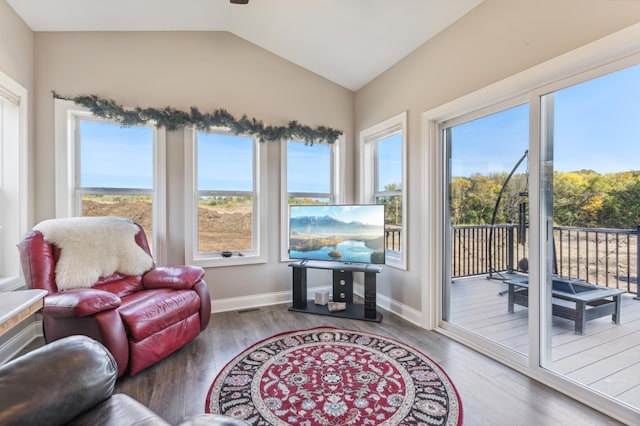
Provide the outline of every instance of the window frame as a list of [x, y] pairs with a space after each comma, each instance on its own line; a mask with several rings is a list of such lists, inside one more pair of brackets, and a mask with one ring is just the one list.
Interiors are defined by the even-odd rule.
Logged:
[[[376, 203], [377, 197], [401, 195], [402, 199], [402, 218], [400, 251], [385, 249], [385, 265], [407, 271], [407, 242], [408, 238], [407, 227], [407, 122], [407, 112], [405, 111], [365, 129], [360, 132], [360, 150], [361, 154], [360, 185], [361, 203]], [[401, 191], [378, 191], [378, 142], [397, 133], [401, 134], [402, 187]]]
[[329, 198], [329, 204], [338, 204], [342, 202], [340, 187], [339, 183], [342, 175], [340, 168], [341, 149], [344, 145], [344, 137], [342, 134], [336, 142], [330, 145], [330, 193], [301, 192], [288, 192], [288, 146], [289, 142], [302, 143], [306, 142], [293, 140], [283, 140], [280, 145], [281, 162], [281, 228], [281, 251], [280, 258], [282, 262], [287, 262], [291, 261], [289, 254], [289, 203], [288, 201], [290, 197]]
[[[15, 135], [7, 135], [4, 124], [0, 126], [2, 133], [0, 133], [0, 198], [2, 199], [0, 211], [0, 292], [16, 290], [24, 286], [24, 281], [18, 251], [14, 248], [28, 230], [29, 225], [33, 220], [28, 162], [28, 90], [0, 70], [0, 97], [5, 102], [15, 105], [17, 117], [11, 130]], [[1, 121], [5, 119], [4, 110], [0, 114]]]
[[203, 267], [214, 267], [266, 263], [266, 228], [260, 219], [266, 211], [266, 168], [267, 157], [264, 144], [251, 135], [237, 135], [227, 129], [221, 128], [212, 129], [204, 133], [220, 134], [230, 136], [238, 136], [251, 137], [253, 141], [253, 191], [254, 203], [252, 217], [252, 251], [240, 251], [242, 256], [223, 257], [220, 252], [202, 253], [198, 251], [198, 205], [200, 192], [213, 193], [226, 196], [246, 196], [246, 191], [225, 191], [198, 190], [198, 176], [197, 137], [199, 130], [192, 128], [188, 128], [184, 130], [185, 140], [185, 259], [187, 263]]
[[81, 198], [83, 194], [126, 195], [152, 195], [152, 218], [153, 228], [152, 235], [147, 235], [151, 240], [154, 259], [157, 265], [163, 265], [167, 263], [166, 189], [166, 129], [151, 125], [146, 127], [150, 127], [153, 132], [153, 190], [143, 190], [131, 188], [79, 188], [80, 177], [79, 172], [80, 165], [79, 146], [79, 130], [78, 121], [87, 120], [112, 124], [118, 124], [97, 117], [88, 109], [68, 100], [55, 99], [55, 164], [57, 165], [55, 173], [55, 217], [60, 218], [82, 216]]

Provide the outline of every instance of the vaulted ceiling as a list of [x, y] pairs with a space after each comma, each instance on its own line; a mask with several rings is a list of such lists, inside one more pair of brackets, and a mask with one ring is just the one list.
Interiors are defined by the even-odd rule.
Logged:
[[480, 4], [483, 0], [251, 0], [245, 5], [232, 4], [228, 0], [6, 0], [33, 31], [227, 31], [351, 90], [358, 90], [438, 33]]

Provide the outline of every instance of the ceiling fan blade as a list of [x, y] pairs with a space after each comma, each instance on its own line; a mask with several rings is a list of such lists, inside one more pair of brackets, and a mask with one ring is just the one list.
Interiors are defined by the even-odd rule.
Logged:
[[247, 4], [249, 0], [230, 0], [230, 3], [235, 4]]

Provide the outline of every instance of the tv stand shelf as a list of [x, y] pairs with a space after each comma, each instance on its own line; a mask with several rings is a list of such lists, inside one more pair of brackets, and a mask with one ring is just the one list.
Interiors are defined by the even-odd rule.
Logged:
[[[302, 260], [288, 265], [293, 271], [292, 289], [293, 293], [293, 302], [289, 310], [299, 312], [326, 315], [377, 322], [381, 322], [383, 315], [376, 310], [376, 274], [382, 272], [382, 267], [375, 265], [354, 263]], [[330, 312], [326, 305], [318, 305], [311, 301], [307, 300], [307, 269], [324, 269], [333, 271], [333, 294], [332, 301], [337, 302], [346, 302], [346, 310]], [[353, 272], [364, 272], [364, 303], [353, 303]]]

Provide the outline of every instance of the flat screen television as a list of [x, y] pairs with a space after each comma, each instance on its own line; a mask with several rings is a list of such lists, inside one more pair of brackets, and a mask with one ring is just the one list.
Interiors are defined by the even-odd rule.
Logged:
[[384, 264], [385, 260], [384, 239], [384, 205], [291, 205], [290, 209], [289, 238], [289, 255], [291, 259], [299, 259], [370, 264]]

